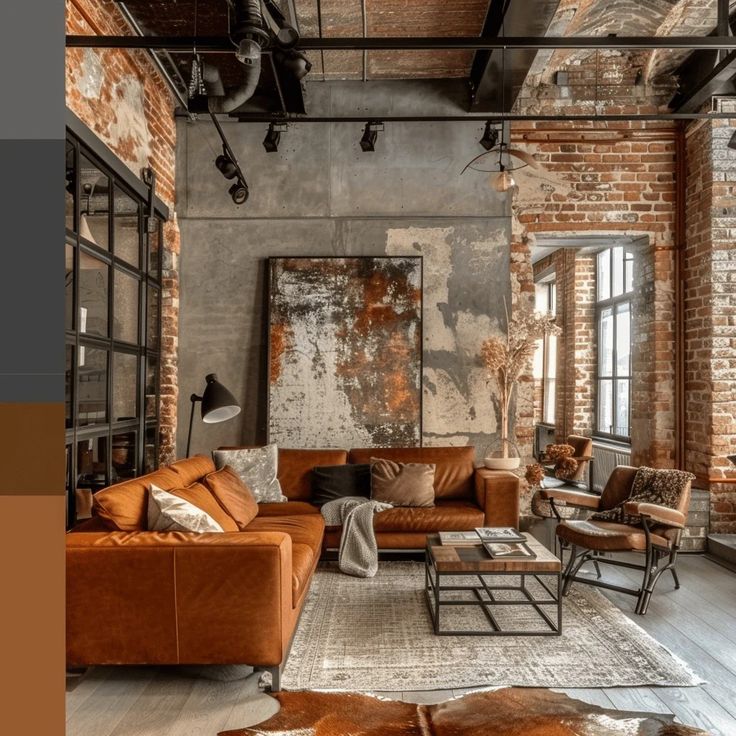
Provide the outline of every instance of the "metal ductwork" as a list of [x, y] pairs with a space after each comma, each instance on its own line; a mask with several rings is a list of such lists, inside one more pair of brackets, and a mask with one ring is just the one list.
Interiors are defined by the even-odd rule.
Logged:
[[229, 113], [240, 107], [252, 97], [257, 88], [261, 72], [261, 50], [269, 45], [270, 38], [265, 26], [260, 0], [229, 0], [232, 23], [231, 39], [237, 48], [235, 55], [242, 66], [243, 83], [237, 87], [226, 90], [217, 67], [207, 63], [202, 63], [202, 78], [208, 99], [208, 107], [211, 113]]

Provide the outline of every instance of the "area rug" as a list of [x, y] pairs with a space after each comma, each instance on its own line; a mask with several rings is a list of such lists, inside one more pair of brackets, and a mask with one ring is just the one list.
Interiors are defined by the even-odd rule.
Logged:
[[[693, 686], [702, 682], [686, 665], [634, 623], [595, 589], [581, 585], [574, 586], [563, 607], [563, 632], [561, 636], [434, 636], [424, 596], [424, 566], [417, 562], [382, 562], [375, 578], [354, 578], [340, 573], [334, 566], [322, 567], [316, 572], [282, 677], [282, 688], [289, 690], [402, 691], [473, 687], [506, 686], [573, 688], [656, 685]], [[479, 607], [456, 606], [450, 612], [464, 628], [488, 626]], [[509, 625], [530, 628], [529, 616], [537, 617], [530, 607], [507, 606], [498, 614], [507, 616]]]
[[267, 721], [255, 727], [220, 732], [219, 736], [374, 736], [571, 736], [693, 736], [708, 733], [701, 730], [673, 723], [673, 716], [606, 709], [545, 690], [508, 688], [489, 692], [476, 693], [434, 705], [417, 705], [352, 693], [285, 692], [276, 695], [281, 705], [280, 712]]

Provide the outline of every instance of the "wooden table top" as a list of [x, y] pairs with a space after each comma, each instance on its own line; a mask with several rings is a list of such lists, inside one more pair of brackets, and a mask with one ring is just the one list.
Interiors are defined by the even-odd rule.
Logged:
[[442, 545], [438, 534], [428, 535], [427, 542], [428, 553], [437, 570], [441, 572], [473, 572], [477, 573], [514, 572], [532, 574], [536, 572], [557, 572], [561, 570], [561, 561], [529, 533], [523, 533], [530, 549], [536, 554], [536, 558], [528, 559], [492, 559], [480, 542], [476, 545], [468, 546], [458, 546]]

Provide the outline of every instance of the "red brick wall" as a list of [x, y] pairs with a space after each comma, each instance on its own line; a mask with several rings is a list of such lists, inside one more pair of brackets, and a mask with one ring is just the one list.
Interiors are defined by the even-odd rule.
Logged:
[[686, 465], [711, 492], [711, 530], [715, 532], [736, 532], [736, 471], [725, 455], [736, 453], [736, 249], [734, 245], [734, 219], [736, 215], [736, 152], [726, 146], [736, 126], [736, 120], [696, 121], [688, 127], [686, 137], [687, 161], [687, 238], [684, 262], [685, 291], [686, 421]]
[[[179, 230], [173, 210], [175, 202], [175, 155], [176, 135], [173, 98], [155, 69], [143, 52], [102, 49], [68, 49], [66, 53], [66, 105], [139, 177], [143, 167], [151, 166], [157, 175], [157, 193], [171, 209], [172, 217], [164, 226], [162, 316], [161, 399], [161, 463], [174, 460], [177, 396], [178, 274]], [[114, 2], [103, 0], [66, 0], [66, 32], [72, 34], [115, 35], [129, 32]]]
[[[533, 153], [546, 169], [540, 172], [527, 168], [514, 173], [520, 189], [514, 204], [516, 241], [532, 243], [536, 232], [560, 235], [606, 234], [648, 235], [650, 246], [637, 252], [635, 294], [638, 336], [633, 355], [632, 416], [632, 450], [635, 462], [668, 467], [674, 463], [674, 280], [675, 166], [674, 129], [665, 126], [643, 131], [641, 124], [624, 122], [604, 124], [517, 123], [512, 126], [512, 141]], [[575, 259], [572, 250], [559, 254], [558, 309], [564, 312], [558, 374], [557, 430], [560, 438], [572, 432], [591, 432], [594, 420], [595, 321], [594, 312], [594, 263], [592, 257]], [[635, 140], [636, 135], [646, 135], [646, 140]], [[545, 263], [540, 263], [535, 270], [539, 272]]]

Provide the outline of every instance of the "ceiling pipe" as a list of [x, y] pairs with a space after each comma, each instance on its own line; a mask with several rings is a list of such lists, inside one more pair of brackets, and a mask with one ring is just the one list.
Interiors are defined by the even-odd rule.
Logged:
[[269, 34], [265, 29], [260, 0], [231, 0], [232, 16], [231, 44], [236, 46], [235, 57], [241, 62], [243, 78], [242, 85], [226, 90], [218, 68], [206, 62], [202, 62], [202, 79], [208, 99], [208, 108], [211, 113], [229, 113], [240, 107], [252, 97], [256, 90], [260, 79], [262, 50], [270, 44]]

